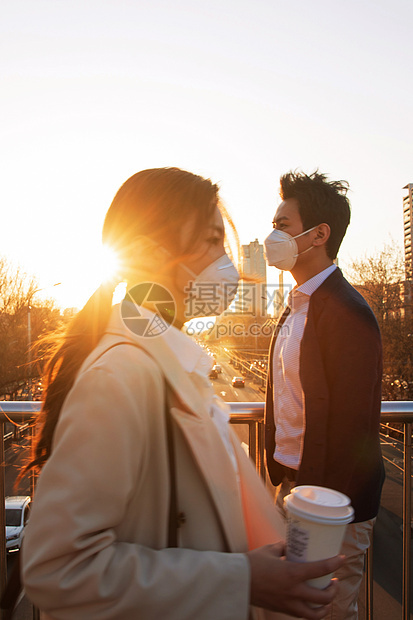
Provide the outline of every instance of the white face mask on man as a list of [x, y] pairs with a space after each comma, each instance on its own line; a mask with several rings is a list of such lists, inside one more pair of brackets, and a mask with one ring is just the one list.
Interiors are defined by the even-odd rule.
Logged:
[[286, 232], [275, 229], [272, 231], [264, 241], [266, 259], [269, 266], [274, 266], [279, 269], [289, 271], [295, 266], [297, 257], [313, 249], [313, 245], [299, 254], [297, 244], [295, 240], [300, 237], [317, 228], [317, 225], [293, 237]]
[[[193, 280], [186, 287], [187, 296], [186, 305], [189, 310], [189, 303], [193, 307], [207, 307], [208, 311], [203, 316], [217, 316], [226, 310], [233, 301], [235, 297], [240, 276], [234, 264], [227, 254], [224, 254], [209, 265], [197, 275], [188, 267], [181, 262], [181, 265], [191, 276]], [[193, 313], [187, 311], [188, 317]], [[201, 312], [198, 316], [202, 316]]]

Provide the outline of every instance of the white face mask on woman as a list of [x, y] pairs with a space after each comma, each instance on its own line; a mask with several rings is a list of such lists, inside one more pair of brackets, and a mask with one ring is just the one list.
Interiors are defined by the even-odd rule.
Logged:
[[224, 254], [209, 265], [197, 275], [188, 267], [181, 262], [181, 266], [191, 275], [192, 281], [189, 282], [185, 290], [187, 294], [186, 303], [188, 317], [194, 313], [189, 310], [196, 307], [200, 310], [203, 307], [209, 311], [204, 314], [200, 311], [198, 316], [217, 316], [226, 310], [233, 301], [235, 297], [240, 276], [234, 264], [227, 254]]
[[295, 240], [296, 239], [315, 229], [317, 226], [311, 228], [293, 237], [286, 232], [275, 229], [272, 231], [264, 241], [266, 259], [269, 266], [274, 266], [279, 269], [289, 271], [294, 268], [298, 256], [311, 250], [313, 246], [299, 253], [297, 244]]

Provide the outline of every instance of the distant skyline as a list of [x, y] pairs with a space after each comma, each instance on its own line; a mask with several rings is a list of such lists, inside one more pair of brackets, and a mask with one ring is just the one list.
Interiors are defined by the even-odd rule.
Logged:
[[413, 275], [412, 245], [413, 215], [413, 183], [406, 185], [406, 193], [403, 202], [404, 226], [404, 246], [405, 268], [406, 279], [412, 279]]
[[[339, 256], [342, 268], [352, 260], [379, 250], [392, 239], [403, 248], [403, 186], [413, 182], [413, 142], [410, 130], [413, 106], [411, 25], [413, 21], [413, 3], [409, 0], [342, 1], [214, 0], [202, 4], [192, 0], [60, 0], [3, 0], [0, 7], [0, 77], [1, 93], [0, 194], [2, 234], [0, 252], [38, 278], [40, 288], [63, 282], [52, 292], [64, 307], [82, 305], [98, 284], [100, 236], [104, 215], [118, 187], [133, 173], [147, 167], [178, 166], [211, 178], [221, 186], [221, 194], [239, 231], [241, 244], [264, 240], [271, 230], [271, 222], [278, 203], [279, 176], [291, 169], [326, 172], [331, 179], [346, 179], [351, 185], [352, 220]], [[269, 268], [267, 278], [277, 278], [276, 269]]]

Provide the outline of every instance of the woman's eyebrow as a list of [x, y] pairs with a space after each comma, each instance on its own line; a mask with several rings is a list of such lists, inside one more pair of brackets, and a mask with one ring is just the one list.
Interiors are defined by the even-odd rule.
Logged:
[[213, 230], [221, 234], [222, 235], [224, 235], [224, 231], [225, 232], [223, 227], [218, 225], [217, 225], [212, 224], [207, 227], [209, 231], [210, 230]]

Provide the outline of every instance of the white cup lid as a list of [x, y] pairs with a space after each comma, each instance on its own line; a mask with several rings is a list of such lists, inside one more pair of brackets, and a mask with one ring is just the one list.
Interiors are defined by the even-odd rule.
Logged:
[[352, 521], [354, 516], [354, 511], [350, 504], [350, 499], [345, 495], [337, 491], [328, 488], [310, 485], [301, 485], [292, 489], [291, 494], [284, 499], [287, 510], [305, 518], [316, 521], [323, 522], [348, 523]]

